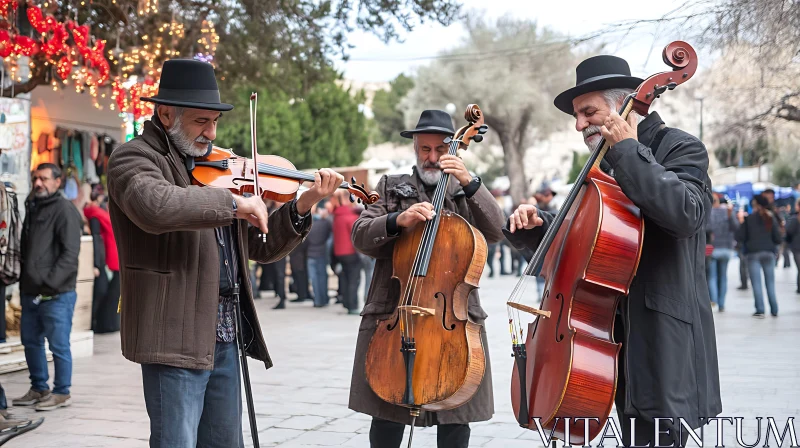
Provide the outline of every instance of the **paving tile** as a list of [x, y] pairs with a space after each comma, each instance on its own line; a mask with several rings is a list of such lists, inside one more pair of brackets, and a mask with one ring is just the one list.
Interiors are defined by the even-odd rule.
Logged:
[[[348, 403], [353, 354], [360, 318], [346, 315], [343, 309], [335, 306], [319, 310], [303, 304], [290, 304], [286, 310], [271, 310], [277, 299], [269, 296], [257, 301], [257, 309], [275, 366], [267, 371], [262, 363], [248, 359], [261, 446], [302, 447], [322, 446], [369, 447], [369, 428], [372, 417], [349, 410]], [[752, 291], [738, 291], [738, 260], [729, 264], [729, 287], [725, 313], [714, 313], [714, 321], [717, 339], [724, 416], [746, 416], [743, 427], [751, 444], [757, 427], [756, 416], [774, 416], [781, 431], [788, 416], [800, 416], [800, 343], [800, 296], [794, 293], [796, 268], [776, 270], [780, 318], [758, 320], [751, 317], [753, 310]], [[141, 384], [141, 367], [121, 357], [119, 334], [95, 335], [94, 356], [74, 359], [73, 368], [73, 406], [42, 414], [47, 419], [40, 428], [9, 443], [10, 448], [19, 439], [20, 446], [48, 448], [97, 447], [145, 448], [150, 433]], [[471, 424], [471, 447], [537, 448], [542, 445], [537, 433], [519, 427], [511, 413], [510, 374], [513, 364], [510, 354], [505, 301], [517, 282], [517, 277], [505, 276], [490, 279], [485, 276], [481, 281], [482, 304], [490, 316], [486, 322], [494, 385], [494, 416], [490, 421]], [[24, 394], [30, 386], [27, 371], [0, 375], [0, 381], [10, 399]], [[436, 428], [415, 428], [413, 448], [436, 447]], [[725, 446], [736, 446], [735, 431], [728, 424], [724, 433]], [[31, 408], [14, 408], [11, 413], [23, 417], [39, 417]], [[246, 446], [252, 446], [245, 406], [243, 418]], [[705, 426], [706, 446], [714, 446], [710, 435], [717, 427]], [[408, 437], [407, 427], [404, 434], [404, 447]], [[762, 425], [762, 435], [766, 433], [765, 421]], [[49, 365], [52, 382], [53, 365]], [[772, 435], [769, 444], [776, 444]]]

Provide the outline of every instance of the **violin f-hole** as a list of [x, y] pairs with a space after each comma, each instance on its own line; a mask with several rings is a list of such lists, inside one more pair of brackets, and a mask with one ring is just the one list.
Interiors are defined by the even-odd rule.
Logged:
[[445, 294], [441, 292], [437, 292], [434, 297], [442, 300], [444, 305], [443, 309], [442, 318], [442, 325], [445, 330], [450, 331], [454, 330], [457, 326], [455, 324], [451, 324], [449, 328], [446, 322], [447, 310], [447, 302]]

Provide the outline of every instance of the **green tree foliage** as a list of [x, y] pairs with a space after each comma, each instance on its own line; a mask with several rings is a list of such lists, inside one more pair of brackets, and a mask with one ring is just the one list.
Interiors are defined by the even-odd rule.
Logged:
[[[276, 155], [287, 158], [299, 169], [355, 165], [359, 163], [367, 146], [367, 136], [366, 119], [360, 109], [364, 99], [362, 93], [354, 97], [333, 81], [315, 84], [305, 97], [291, 98], [280, 90], [262, 91], [258, 94], [256, 131], [258, 153]], [[233, 98], [234, 110], [223, 115], [218, 124], [216, 145], [233, 149], [237, 154], [247, 156], [251, 154], [249, 107], [250, 91], [243, 88], [236, 88]]]
[[400, 143], [404, 143], [408, 141], [399, 136], [399, 132], [405, 129], [405, 124], [404, 113], [399, 107], [402, 100], [414, 86], [413, 79], [400, 73], [394, 80], [390, 82], [390, 91], [381, 90], [375, 93], [372, 103], [372, 111], [374, 115], [374, 120], [377, 130], [374, 142], [379, 143], [390, 141]]
[[570, 171], [568, 175], [568, 184], [575, 182], [581, 171], [589, 159], [590, 153], [579, 153], [573, 150], [573, 156], [572, 165]]

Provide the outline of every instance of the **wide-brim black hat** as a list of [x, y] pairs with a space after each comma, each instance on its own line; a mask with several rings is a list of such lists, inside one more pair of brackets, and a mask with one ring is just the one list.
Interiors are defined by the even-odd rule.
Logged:
[[214, 72], [213, 66], [205, 62], [189, 59], [172, 59], [163, 63], [158, 93], [152, 97], [142, 97], [140, 100], [165, 105], [216, 111], [229, 111], [233, 109], [233, 105], [221, 103], [219, 91]]
[[576, 67], [576, 86], [561, 93], [554, 99], [554, 105], [560, 110], [570, 115], [574, 114], [573, 101], [576, 97], [590, 92], [618, 88], [636, 89], [643, 81], [643, 79], [631, 76], [629, 65], [624, 59], [615, 56], [605, 55], [599, 55], [585, 60]]
[[402, 131], [400, 133], [401, 137], [408, 138], [413, 138], [413, 134], [427, 133], [453, 135], [455, 131], [452, 123], [452, 119], [447, 112], [439, 110], [424, 110], [421, 115], [415, 129]]

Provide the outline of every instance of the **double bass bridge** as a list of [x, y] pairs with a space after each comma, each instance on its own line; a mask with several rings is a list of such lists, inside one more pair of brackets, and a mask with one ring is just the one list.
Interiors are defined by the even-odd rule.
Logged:
[[422, 307], [413, 305], [402, 305], [397, 307], [398, 311], [403, 312], [409, 313], [413, 315], [426, 316], [435, 316], [435, 309]]

